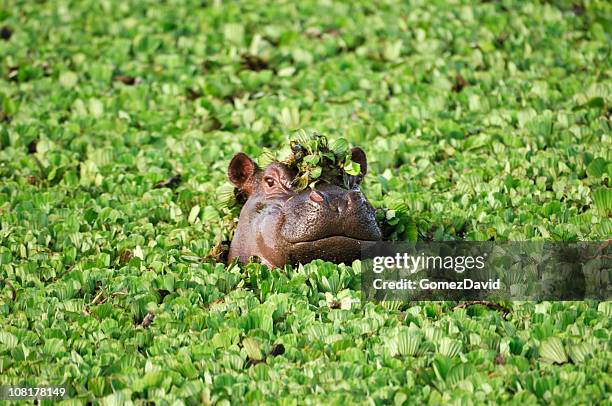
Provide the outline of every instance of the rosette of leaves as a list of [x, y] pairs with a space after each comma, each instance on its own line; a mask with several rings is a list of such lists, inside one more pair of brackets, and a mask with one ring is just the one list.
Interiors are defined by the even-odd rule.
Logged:
[[300, 130], [290, 142], [291, 154], [282, 162], [296, 171], [297, 175], [294, 181], [294, 188], [299, 192], [309, 187], [314, 188], [318, 182], [326, 182], [349, 188], [349, 176], [357, 176], [361, 169], [359, 164], [352, 161], [350, 148], [346, 139], [340, 138], [330, 141], [324, 136], [313, 130]]
[[401, 241], [405, 241], [416, 242], [418, 238], [417, 226], [413, 218], [409, 214], [406, 204], [400, 201], [391, 201], [383, 203], [384, 207], [380, 207], [376, 209], [377, 222], [381, 225], [384, 240]]

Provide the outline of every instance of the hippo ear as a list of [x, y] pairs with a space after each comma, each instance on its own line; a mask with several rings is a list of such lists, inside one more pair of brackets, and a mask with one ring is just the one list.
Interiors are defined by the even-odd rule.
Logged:
[[228, 168], [228, 178], [237, 188], [249, 194], [251, 194], [253, 187], [252, 183], [253, 177], [257, 170], [257, 166], [253, 160], [247, 155], [241, 152], [233, 156]]
[[365, 152], [359, 147], [355, 147], [351, 149], [351, 160], [359, 164], [360, 166], [360, 174], [355, 176], [348, 176], [348, 186], [352, 188], [358, 185], [362, 182], [363, 177], [367, 174], [367, 160]]
[[367, 173], [367, 160], [365, 152], [360, 148], [359, 147], [355, 147], [351, 149], [351, 160], [354, 162], [358, 163], [360, 165], [360, 169], [361, 175], [362, 177], [366, 175]]
[[359, 164], [360, 166], [360, 174], [356, 176], [351, 176], [350, 182], [351, 186], [360, 184], [363, 178], [367, 172], [367, 160], [365, 152], [359, 147], [355, 147], [351, 149], [351, 160]]

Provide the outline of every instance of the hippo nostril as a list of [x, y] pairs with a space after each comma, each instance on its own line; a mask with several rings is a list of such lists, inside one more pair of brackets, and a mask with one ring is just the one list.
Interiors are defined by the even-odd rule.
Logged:
[[310, 200], [316, 203], [321, 203], [324, 201], [324, 197], [318, 192], [316, 190], [312, 190], [309, 195]]

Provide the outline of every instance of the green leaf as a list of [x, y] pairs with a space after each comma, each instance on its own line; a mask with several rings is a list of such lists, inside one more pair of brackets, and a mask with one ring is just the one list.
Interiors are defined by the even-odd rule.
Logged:
[[220, 204], [224, 207], [230, 207], [234, 205], [236, 201], [235, 198], [235, 188], [232, 184], [226, 183], [222, 183], [216, 190], [216, 197]]
[[198, 217], [200, 210], [200, 206], [198, 205], [194, 205], [196, 206], [193, 206], [189, 213], [188, 222], [191, 224], [193, 224], [196, 220]]
[[604, 97], [595, 97], [591, 99], [585, 104], [586, 107], [591, 108], [601, 108], [605, 107], [605, 102], [603, 98]]
[[448, 373], [446, 377], [446, 382], [453, 386], [460, 382], [469, 378], [475, 375], [476, 371], [475, 367], [468, 363], [462, 363], [453, 366]]
[[63, 341], [59, 339], [46, 339], [42, 352], [46, 355], [51, 356], [56, 356], [63, 352], [66, 350]]
[[314, 154], [312, 155], [308, 155], [303, 158], [304, 162], [305, 162], [311, 165], [316, 165], [318, 164], [320, 160], [320, 156], [318, 154]]
[[258, 341], [252, 338], [248, 337], [241, 342], [249, 358], [256, 361], [259, 361], [263, 359], [263, 355]]
[[350, 161], [350, 163], [346, 164], [345, 163], [344, 170], [348, 175], [355, 176], [359, 175], [361, 173], [361, 169], [360, 164], [356, 163], [357, 162]]
[[164, 378], [164, 373], [160, 371], [153, 371], [155, 372], [150, 372], [139, 378], [132, 383], [132, 389], [137, 392], [142, 392], [149, 388], [154, 388], [160, 385]]
[[439, 341], [438, 346], [438, 352], [442, 355], [451, 358], [456, 356], [460, 354], [462, 349], [462, 345], [460, 341], [456, 340], [446, 337], [444, 337]]
[[603, 187], [598, 189], [593, 192], [593, 199], [595, 206], [599, 212], [604, 215], [608, 215], [608, 213], [612, 212], [612, 188]]
[[411, 219], [406, 226], [406, 240], [412, 242], [417, 242], [418, 238], [418, 234], [417, 227], [415, 221]]
[[584, 362], [594, 351], [594, 346], [590, 344], [584, 343], [575, 343], [568, 346], [567, 351], [568, 349], [568, 354], [570, 358], [574, 364], [578, 364]]
[[0, 331], [0, 343], [7, 347], [5, 348], [11, 349], [16, 348], [18, 344], [18, 340], [17, 337], [10, 333], [5, 331]]
[[399, 332], [398, 338], [398, 346], [397, 346], [399, 354], [405, 356], [415, 356], [419, 349], [422, 340], [421, 336], [414, 332], [404, 329]]
[[92, 117], [97, 118], [101, 117], [104, 113], [104, 105], [100, 100], [95, 98], [91, 98], [90, 100], [89, 98], [89, 103], [88, 109], [89, 113]]
[[0, 149], [2, 149], [7, 148], [10, 144], [10, 137], [8, 131], [3, 125], [0, 129]]
[[264, 148], [262, 152], [257, 159], [257, 163], [260, 168], [264, 168], [266, 167], [273, 162], [277, 161], [276, 155], [273, 152], [266, 148]]
[[549, 337], [540, 344], [539, 351], [540, 355], [543, 360], [548, 362], [562, 364], [568, 362], [567, 354], [566, 353], [562, 341], [557, 337]]
[[464, 143], [464, 150], [468, 151], [478, 149], [484, 147], [490, 143], [490, 136], [484, 133], [482, 133], [469, 137]]
[[597, 310], [602, 313], [607, 317], [612, 317], [612, 302], [610, 301], [603, 301], [605, 302], [600, 302], [598, 305]]
[[4, 114], [5, 116], [10, 117], [16, 114], [18, 110], [18, 105], [11, 97], [7, 96], [2, 93], [0, 93], [0, 106], [1, 108], [0, 113]]
[[75, 72], [69, 71], [65, 71], [60, 74], [59, 79], [60, 84], [64, 87], [69, 89], [74, 87], [78, 82], [78, 76]]
[[445, 381], [448, 375], [454, 364], [452, 358], [436, 356], [432, 363], [432, 368], [433, 366], [434, 373], [438, 380]]
[[337, 138], [329, 142], [329, 147], [333, 152], [334, 154], [338, 156], [343, 157], [348, 153], [349, 148], [349, 144], [347, 140], [343, 138]]
[[586, 170], [589, 177], [597, 178], [601, 178], [605, 174], [608, 172], [608, 162], [604, 159], [599, 157], [591, 161]]
[[242, 24], [234, 23], [229, 23], [224, 26], [223, 31], [225, 39], [231, 43], [235, 45], [242, 45], [244, 40], [244, 27]]
[[87, 382], [87, 388], [97, 397], [102, 397], [104, 394], [105, 385], [105, 381], [104, 377], [90, 377]]

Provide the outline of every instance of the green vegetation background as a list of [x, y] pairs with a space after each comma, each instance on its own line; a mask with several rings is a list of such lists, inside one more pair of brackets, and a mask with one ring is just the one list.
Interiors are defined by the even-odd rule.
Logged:
[[[228, 238], [227, 211], [216, 199], [230, 158], [238, 150], [257, 156], [263, 148], [278, 149], [297, 128], [315, 128], [332, 137], [342, 136], [367, 151], [370, 171], [365, 191], [374, 204], [400, 214], [396, 239], [601, 240], [612, 236], [610, 61], [611, 4], [606, 1], [380, 1], [222, 2], [208, 1], [3, 1], [0, 13], [0, 383], [65, 383], [73, 404], [101, 398], [105, 404], [139, 401], [203, 403], [362, 404], [598, 403], [611, 401], [611, 303], [511, 303], [509, 315], [483, 307], [455, 308], [453, 303], [359, 304], [359, 262], [349, 266], [315, 262], [301, 267], [269, 270], [257, 264], [230, 267], [203, 260], [218, 241]], [[159, 184], [180, 174], [181, 180]]]

